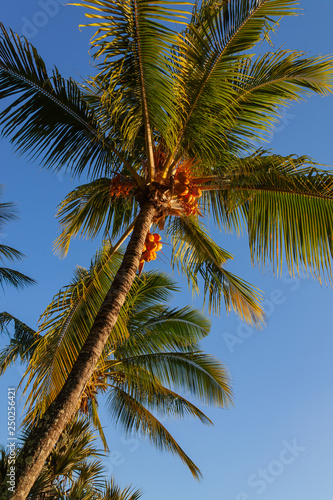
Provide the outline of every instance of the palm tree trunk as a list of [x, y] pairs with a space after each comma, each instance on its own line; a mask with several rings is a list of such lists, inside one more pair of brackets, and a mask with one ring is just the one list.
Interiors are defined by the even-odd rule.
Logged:
[[70, 420], [77, 407], [82, 393], [95, 368], [112, 329], [116, 322], [121, 308], [135, 278], [146, 236], [156, 211], [156, 202], [150, 197], [144, 203], [138, 216], [127, 248], [121, 265], [98, 313], [85, 343], [63, 388], [47, 410], [42, 418], [30, 434], [22, 450], [17, 459], [16, 468], [16, 487], [15, 492], [11, 497], [5, 484], [1, 492], [1, 499], [24, 500], [28, 495], [30, 490], [38, 476], [46, 459], [52, 450], [65, 426]]

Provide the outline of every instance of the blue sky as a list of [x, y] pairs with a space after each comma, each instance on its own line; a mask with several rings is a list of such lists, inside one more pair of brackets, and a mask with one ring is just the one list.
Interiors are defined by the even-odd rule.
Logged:
[[[235, 256], [229, 269], [265, 291], [265, 306], [269, 321], [265, 329], [259, 332], [246, 327], [233, 315], [213, 318], [211, 334], [204, 343], [204, 348], [228, 366], [233, 382], [235, 406], [230, 410], [207, 409], [207, 414], [215, 423], [214, 429], [192, 421], [167, 423], [168, 428], [202, 471], [204, 478], [200, 483], [195, 481], [179, 460], [155, 450], [148, 444], [134, 437], [132, 441], [125, 440], [114, 427], [106, 412], [101, 412], [111, 451], [105, 463], [123, 485], [131, 483], [143, 489], [145, 500], [190, 499], [214, 498], [220, 500], [332, 500], [333, 482], [332, 478], [333, 440], [331, 426], [333, 416], [332, 379], [333, 321], [332, 290], [311, 280], [291, 280], [286, 272], [281, 279], [275, 279], [269, 271], [264, 274], [251, 266], [246, 239], [213, 232], [215, 239]], [[1, 183], [5, 185], [4, 201], [15, 201], [21, 219], [7, 226], [0, 242], [19, 248], [27, 258], [16, 267], [38, 280], [38, 285], [22, 292], [12, 290], [0, 291], [1, 308], [19, 317], [32, 327], [36, 326], [37, 319], [58, 289], [69, 282], [75, 265], [87, 266], [100, 242], [75, 241], [67, 258], [61, 261], [52, 253], [52, 244], [59, 232], [55, 218], [56, 206], [77, 183], [64, 174], [56, 175], [41, 169], [39, 165], [16, 155], [8, 141], [0, 141]], [[10, 9], [0, 6], [0, 20], [19, 34], [25, 34], [38, 49], [50, 68], [56, 64], [63, 75], [78, 78], [91, 72], [88, 56], [89, 32], [76, 27], [84, 21], [82, 9], [63, 6], [59, 0], [11, 0]], [[324, 99], [316, 97], [287, 109], [273, 133], [269, 146], [280, 154], [306, 154], [325, 164], [332, 164], [331, 143], [333, 119], [333, 95]], [[302, 0], [304, 12], [301, 17], [284, 19], [274, 39], [275, 48], [281, 47], [306, 51], [313, 55], [333, 53], [333, 37], [332, 32], [333, 4], [332, 0]], [[6, 395], [8, 386], [17, 385], [23, 368], [13, 368], [1, 380], [0, 443], [6, 440]], [[184, 283], [181, 296], [176, 297], [176, 305], [192, 303], [200, 308], [200, 298], [194, 302]], [[167, 258], [157, 262], [163, 270], [169, 271]]]

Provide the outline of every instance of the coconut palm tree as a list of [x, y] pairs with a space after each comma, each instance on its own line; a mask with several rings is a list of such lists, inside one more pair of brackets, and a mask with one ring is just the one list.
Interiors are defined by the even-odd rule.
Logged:
[[[37, 157], [49, 168], [57, 169], [65, 167], [75, 174], [87, 173], [93, 183], [71, 194], [61, 209], [64, 231], [58, 248], [66, 249], [71, 236], [78, 233], [93, 235], [106, 223], [114, 239], [118, 233], [121, 242], [131, 234], [124, 258], [92, 326], [90, 333], [62, 390], [36, 428], [18, 461], [18, 486], [14, 498], [23, 498], [66, 423], [74, 412], [85, 386], [96, 366], [140, 265], [156, 257], [156, 249], [148, 234], [152, 224], [165, 229], [173, 244], [173, 261], [187, 276], [193, 286], [198, 287], [200, 277], [204, 279], [204, 291], [212, 310], [218, 310], [223, 297], [228, 310], [233, 308], [247, 321], [258, 324], [263, 318], [257, 291], [224, 268], [231, 256], [211, 239], [197, 215], [211, 216], [221, 229], [241, 231], [246, 226], [253, 260], [263, 265], [270, 263], [276, 273], [280, 273], [284, 257], [291, 272], [309, 273], [320, 279], [331, 280], [332, 234], [332, 175], [305, 157], [281, 156], [257, 149], [253, 146], [274, 124], [283, 105], [314, 93], [325, 95], [331, 91], [332, 61], [324, 57], [312, 57], [298, 52], [283, 50], [252, 56], [254, 48], [274, 30], [279, 18], [296, 13], [297, 0], [196, 0], [191, 7], [185, 2], [130, 0], [91, 0], [81, 4], [88, 10], [89, 23], [97, 29], [92, 45], [98, 73], [78, 86], [72, 79], [64, 80], [56, 68], [50, 73], [36, 50], [24, 40], [3, 30], [0, 52], [0, 97], [15, 96], [13, 101], [0, 115], [3, 134], [11, 138], [17, 149]], [[77, 205], [84, 208], [77, 214], [73, 211]], [[91, 199], [98, 200], [93, 210]]]
[[[179, 456], [196, 478], [201, 474], [199, 470], [155, 415], [182, 417], [193, 416], [208, 424], [212, 423], [198, 407], [176, 392], [177, 388], [203, 402], [223, 407], [230, 403], [231, 393], [227, 373], [221, 364], [198, 348], [198, 342], [209, 333], [210, 323], [203, 314], [190, 307], [171, 309], [166, 306], [177, 286], [169, 277], [161, 273], [151, 272], [136, 278], [127, 297], [112, 333], [92, 376], [87, 385], [77, 406], [79, 412], [90, 416], [95, 427], [99, 432], [107, 451], [107, 441], [99, 419], [97, 395], [104, 392], [107, 396], [107, 405], [114, 420], [127, 433], [138, 433], [147, 438], [158, 448], [167, 450]], [[54, 298], [40, 319], [40, 326], [36, 332], [6, 313], [0, 316], [0, 326], [4, 330], [10, 323], [14, 323], [14, 334], [9, 345], [0, 352], [0, 360], [3, 372], [20, 357], [22, 362], [29, 361], [26, 389], [32, 389], [28, 397], [28, 411], [25, 418], [26, 430], [36, 425], [63, 386], [82, 347], [107, 290], [120, 262], [121, 255], [117, 253], [111, 257], [110, 244], [106, 243], [103, 248], [92, 261], [90, 269], [78, 268], [71, 284], [60, 291]]]
[[[4, 286], [9, 284], [15, 286], [16, 288], [20, 288], [24, 286], [34, 284], [34, 280], [15, 270], [8, 268], [0, 267], [0, 285], [3, 289]], [[14, 208], [12, 203], [0, 202], [0, 232], [2, 232], [6, 223], [15, 219], [15, 215]], [[5, 260], [12, 261], [19, 260], [24, 256], [22, 253], [15, 249], [6, 245], [0, 244], [0, 260], [1, 264]], [[0, 196], [2, 195], [3, 187], [4, 186], [0, 185]]]

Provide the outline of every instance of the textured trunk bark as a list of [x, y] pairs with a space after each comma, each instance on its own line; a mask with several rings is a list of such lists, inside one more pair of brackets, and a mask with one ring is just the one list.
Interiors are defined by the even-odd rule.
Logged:
[[143, 205], [134, 227], [133, 232], [120, 267], [100, 309], [85, 343], [62, 390], [50, 406], [38, 424], [31, 433], [17, 459], [16, 466], [16, 484], [15, 493], [10, 494], [5, 483], [2, 487], [0, 499], [25, 500], [41, 470], [44, 463], [58, 439], [65, 426], [69, 421], [77, 408], [78, 402], [85, 387], [92, 374], [112, 329], [116, 322], [121, 308], [134, 280], [141, 256], [144, 242], [156, 211], [155, 201], [150, 199], [146, 201]]

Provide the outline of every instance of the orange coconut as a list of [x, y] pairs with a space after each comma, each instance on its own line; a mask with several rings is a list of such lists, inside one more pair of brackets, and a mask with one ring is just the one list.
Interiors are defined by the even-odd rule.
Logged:
[[157, 247], [157, 245], [154, 240], [153, 242], [151, 241], [150, 240], [147, 244], [147, 250], [151, 252], [151, 251], [155, 251]]
[[199, 187], [195, 186], [192, 189], [192, 195], [196, 197], [196, 198], [200, 198], [202, 195], [202, 191]]

